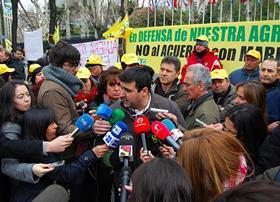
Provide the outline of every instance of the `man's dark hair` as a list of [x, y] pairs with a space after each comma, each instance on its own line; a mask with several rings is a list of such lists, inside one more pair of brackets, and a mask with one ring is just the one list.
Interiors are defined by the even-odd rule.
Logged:
[[278, 202], [280, 198], [280, 185], [278, 182], [270, 181], [251, 181], [253, 182], [246, 183], [244, 184], [229, 190], [223, 193], [217, 197], [214, 201], [215, 202], [262, 202], [266, 201], [273, 202]]
[[14, 51], [14, 53], [18, 51], [23, 53], [24, 56], [24, 53], [25, 55], [24, 48], [18, 45], [18, 46], [15, 47], [12, 51], [13, 53]]
[[179, 72], [181, 68], [181, 63], [180, 61], [177, 57], [173, 56], [166, 56], [162, 59], [161, 64], [165, 63], [169, 64], [173, 64], [175, 67], [176, 72]]
[[49, 55], [49, 59], [51, 64], [58, 67], [62, 67], [65, 61], [66, 62], [67, 62], [71, 64], [71, 65], [78, 66], [80, 62], [80, 54], [78, 50], [75, 47], [68, 43], [63, 41], [60, 41], [56, 43], [56, 44], [51, 50]]
[[130, 83], [134, 81], [135, 81], [138, 92], [142, 90], [145, 87], [147, 87], [150, 92], [151, 87], [152, 79], [150, 74], [147, 68], [143, 68], [142, 66], [137, 65], [135, 66], [130, 68], [121, 73], [120, 78], [121, 81], [126, 83]]

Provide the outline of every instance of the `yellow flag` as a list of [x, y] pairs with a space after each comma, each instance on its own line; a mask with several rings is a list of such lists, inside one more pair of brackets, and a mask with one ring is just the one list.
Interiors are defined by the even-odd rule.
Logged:
[[[114, 24], [113, 24], [111, 28], [110, 28], [105, 32], [102, 35], [105, 39], [110, 40], [114, 39], [127, 37], [127, 34], [130, 34], [132, 29], [130, 28], [129, 27], [129, 21], [127, 13], [121, 22], [117, 22]], [[124, 32], [129, 31], [126, 33]]]
[[11, 51], [12, 51], [12, 45], [11, 41], [10, 41], [7, 39], [5, 39], [5, 44], [6, 50]]
[[60, 32], [59, 34], [60, 30], [59, 26], [57, 26], [53, 35], [54, 44], [56, 44], [60, 39]]
[[117, 20], [107, 31], [102, 34], [103, 37], [108, 40], [113, 39], [115, 39], [115, 36], [114, 38], [113, 33], [119, 24], [120, 20], [120, 18], [118, 19]]
[[115, 30], [114, 32], [113, 30], [113, 35], [118, 38], [122, 37], [121, 36], [125, 31], [125, 29], [129, 27], [129, 23], [128, 14], [126, 14], [122, 21], [119, 23]]

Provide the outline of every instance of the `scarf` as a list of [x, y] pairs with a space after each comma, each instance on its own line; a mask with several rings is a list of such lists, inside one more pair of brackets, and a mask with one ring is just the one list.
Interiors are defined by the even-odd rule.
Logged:
[[97, 88], [95, 87], [93, 87], [90, 92], [86, 92], [82, 90], [78, 92], [79, 93], [75, 96], [74, 101], [77, 102], [82, 101], [82, 100], [86, 102], [88, 104], [94, 100], [97, 94]]
[[75, 76], [67, 72], [62, 68], [54, 66], [51, 64], [48, 65], [48, 66], [43, 69], [43, 73], [46, 79], [49, 80], [53, 81], [57, 83], [66, 89], [71, 95], [71, 96], [75, 96], [83, 87], [83, 84], [81, 80], [80, 80]]
[[246, 176], [248, 169], [248, 168], [245, 157], [242, 155], [240, 155], [240, 163], [239, 168], [237, 174], [237, 176], [236, 177], [232, 177], [228, 180], [225, 181], [224, 185], [224, 189], [225, 191], [235, 187], [242, 183], [244, 180]]

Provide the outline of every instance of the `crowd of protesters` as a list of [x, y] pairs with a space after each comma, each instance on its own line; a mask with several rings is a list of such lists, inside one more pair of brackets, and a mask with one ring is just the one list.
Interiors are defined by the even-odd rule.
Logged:
[[[272, 58], [261, 60], [261, 54], [256, 50], [249, 50], [244, 56], [244, 66], [228, 74], [217, 56], [210, 51], [208, 38], [202, 34], [195, 41], [194, 50], [183, 65], [177, 57], [169, 56], [162, 58], [158, 74], [149, 66], [141, 65], [137, 56], [133, 53], [126, 53], [121, 58], [121, 62], [107, 68], [100, 56], [90, 55], [84, 67], [80, 67], [80, 53], [75, 47], [65, 41], [59, 41], [51, 50], [48, 56], [28, 63], [24, 60], [24, 49], [18, 46], [11, 54], [4, 48], [0, 46], [0, 150], [1, 162], [0, 185], [0, 201], [7, 201], [104, 201], [124, 201], [122, 194], [126, 192], [125, 201], [164, 201], [193, 201], [197, 202], [218, 201], [279, 201], [280, 193], [280, 62]], [[102, 104], [108, 106], [112, 110], [121, 110], [124, 115], [122, 121], [125, 123], [128, 137], [132, 137], [132, 153], [128, 164], [123, 163], [119, 147], [114, 147], [105, 141], [104, 137], [114, 132], [115, 123], [97, 114]], [[89, 114], [95, 123], [86, 130], [76, 131], [77, 127], [74, 123], [84, 114]], [[135, 123], [140, 117], [148, 119], [149, 128], [141, 136], [136, 132]], [[162, 124], [167, 119], [174, 128], [170, 129]], [[173, 141], [162, 135], [166, 130]], [[129, 180], [122, 186], [127, 171]], [[56, 166], [52, 163], [62, 161], [61, 165]]]

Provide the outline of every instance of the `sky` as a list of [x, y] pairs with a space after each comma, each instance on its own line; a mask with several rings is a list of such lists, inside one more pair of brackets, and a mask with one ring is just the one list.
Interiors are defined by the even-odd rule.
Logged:
[[[20, 0], [23, 5], [25, 9], [29, 10], [33, 10], [34, 8], [33, 3], [32, 5], [31, 0]], [[38, 0], [39, 3], [42, 9], [43, 5], [44, 7], [45, 1], [45, 0]]]

